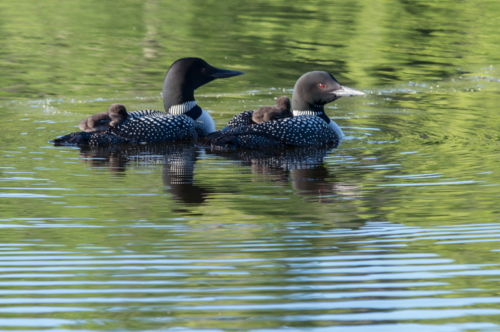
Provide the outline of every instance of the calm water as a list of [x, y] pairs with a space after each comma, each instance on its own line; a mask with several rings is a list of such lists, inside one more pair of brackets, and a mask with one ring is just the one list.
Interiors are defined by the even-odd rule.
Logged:
[[[107, 0], [41, 1], [27, 0], [0, 4], [0, 156], [0, 329], [34, 331], [151, 331], [155, 330], [254, 331], [383, 331], [500, 331], [500, 174], [497, 167], [500, 160], [500, 36], [500, 2], [446, 1], [217, 1], [126, 0], [119, 2]], [[94, 150], [51, 146], [48, 140], [76, 130], [79, 120], [118, 101], [129, 109], [162, 108], [160, 94], [164, 73], [176, 58], [199, 55], [217, 67], [245, 71], [246, 75], [214, 82], [197, 90], [198, 103], [211, 112], [219, 129], [237, 112], [275, 103], [273, 97], [291, 94], [296, 79], [308, 70], [328, 70], [343, 84], [366, 92], [367, 98], [341, 98], [326, 109], [348, 136], [339, 149], [294, 149], [267, 153], [242, 151], [226, 153], [201, 149], [191, 144], [174, 144]]]

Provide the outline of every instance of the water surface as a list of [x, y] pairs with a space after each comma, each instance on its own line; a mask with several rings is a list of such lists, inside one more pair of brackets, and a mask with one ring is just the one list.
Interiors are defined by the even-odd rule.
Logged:
[[[492, 331], [500, 329], [498, 199], [500, 194], [498, 114], [500, 49], [497, 18], [500, 13], [500, 3], [409, 1], [306, 1], [122, 1], [118, 7], [114, 1], [29, 1], [0, 4], [0, 127], [1, 131], [0, 200], [0, 330], [99, 331], [199, 330], [226, 331]], [[47, 141], [77, 129], [78, 121], [119, 101], [131, 110], [162, 107], [160, 92], [165, 71], [176, 58], [198, 55], [217, 67], [245, 71], [246, 75], [211, 83], [196, 92], [199, 105], [210, 111], [219, 129], [236, 113], [274, 103], [275, 96], [290, 95], [297, 77], [310, 70], [328, 70], [343, 84], [366, 92], [365, 98], [343, 98], [327, 106], [326, 111], [348, 135], [339, 149], [293, 149], [271, 152], [226, 152], [206, 150], [191, 144], [166, 144], [100, 149], [54, 147]]]

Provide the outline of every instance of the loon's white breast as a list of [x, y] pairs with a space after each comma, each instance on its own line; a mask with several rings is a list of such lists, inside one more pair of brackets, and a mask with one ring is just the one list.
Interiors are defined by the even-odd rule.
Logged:
[[195, 120], [196, 122], [196, 126], [199, 128], [203, 131], [204, 135], [207, 135], [211, 133], [216, 131], [215, 123], [213, 119], [210, 114], [206, 111], [202, 109], [202, 114]]

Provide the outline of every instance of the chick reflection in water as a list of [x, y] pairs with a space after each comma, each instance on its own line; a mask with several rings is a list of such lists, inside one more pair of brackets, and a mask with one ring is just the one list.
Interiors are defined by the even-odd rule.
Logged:
[[307, 200], [327, 203], [331, 201], [333, 196], [347, 196], [351, 197], [358, 196], [358, 186], [341, 182], [336, 179], [334, 174], [330, 173], [324, 164], [324, 157], [333, 150], [333, 146], [324, 146], [322, 147], [302, 147], [284, 148], [272, 150], [232, 150], [206, 149], [207, 153], [235, 161], [240, 162], [241, 165], [251, 167], [252, 173], [258, 176], [254, 177], [254, 181], [263, 182], [273, 182], [285, 187], [290, 181], [294, 190], [298, 191], [296, 194], [300, 196], [310, 196]]
[[118, 176], [124, 176], [127, 166], [133, 163], [140, 163], [145, 166], [154, 164], [163, 164], [162, 175], [163, 185], [166, 187], [165, 192], [172, 194], [173, 199], [186, 203], [203, 203], [210, 191], [194, 184], [194, 168], [198, 155], [197, 148], [191, 144], [185, 143], [164, 143], [166, 144], [126, 146], [116, 146], [105, 148], [96, 148], [86, 147], [81, 149], [80, 155], [90, 166], [99, 168], [108, 167], [111, 172]]

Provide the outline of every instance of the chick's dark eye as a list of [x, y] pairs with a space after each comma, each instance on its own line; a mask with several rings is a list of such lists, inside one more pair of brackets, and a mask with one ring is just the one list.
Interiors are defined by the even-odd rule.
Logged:
[[205, 68], [201, 68], [200, 72], [203, 73], [205, 73], [206, 69], [205, 71]]
[[318, 87], [321, 89], [325, 88], [325, 84], [321, 83], [317, 85], [319, 86]]

